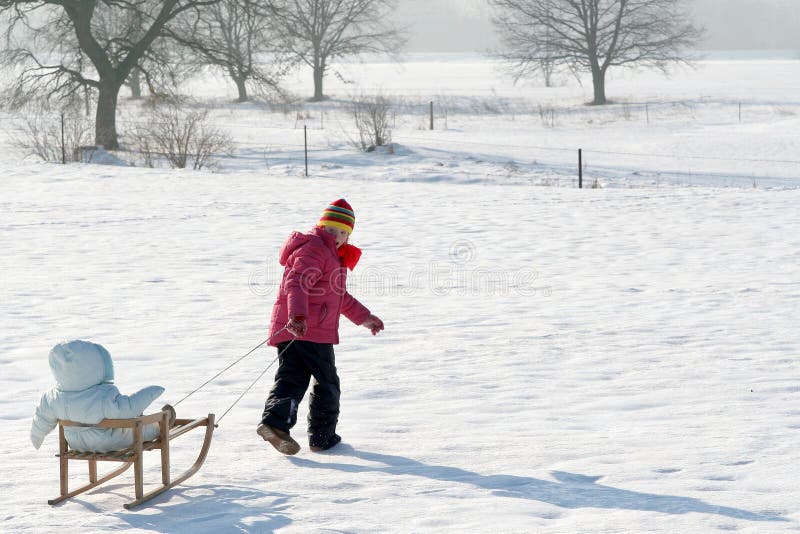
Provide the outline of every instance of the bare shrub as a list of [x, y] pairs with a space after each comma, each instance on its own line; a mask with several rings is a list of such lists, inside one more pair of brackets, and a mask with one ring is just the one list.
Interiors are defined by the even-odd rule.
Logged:
[[[294, 129], [298, 129], [298, 125], [307, 126], [310, 122], [314, 120], [314, 116], [308, 111], [301, 111], [296, 111], [295, 118]], [[320, 124], [322, 123], [321, 114], [320, 116]]]
[[264, 107], [269, 111], [281, 113], [286, 117], [290, 117], [293, 112], [296, 116], [302, 109], [303, 105], [302, 100], [298, 96], [286, 91], [272, 91], [270, 92], [257, 92], [252, 101], [257, 104]]
[[556, 115], [554, 107], [549, 105], [545, 105], [539, 104], [538, 109], [539, 115], [543, 126], [552, 128], [555, 127], [556, 119]]
[[194, 170], [216, 167], [218, 157], [230, 157], [234, 150], [233, 140], [228, 134], [210, 124], [207, 111], [184, 110], [174, 103], [169, 102], [162, 105], [155, 105], [150, 108], [147, 122], [137, 124], [130, 136], [130, 148], [139, 153], [141, 164], [152, 168], [164, 161], [170, 168], [185, 168], [190, 167]]
[[153, 92], [142, 101], [142, 106], [155, 116], [159, 113], [161, 109], [168, 107], [178, 108], [189, 103], [185, 97], [179, 95], [162, 92]]
[[624, 121], [629, 121], [633, 120], [633, 111], [631, 102], [628, 100], [626, 100], [621, 103], [621, 115]]
[[33, 115], [26, 117], [21, 132], [14, 141], [17, 146], [30, 154], [49, 162], [74, 162], [83, 160], [82, 148], [90, 144], [93, 138], [93, 124], [88, 120], [73, 112], [62, 116], [51, 116]]
[[356, 126], [359, 133], [361, 150], [372, 151], [377, 147], [391, 143], [390, 112], [392, 106], [390, 100], [381, 95], [370, 97], [362, 96], [354, 100], [353, 109]]
[[151, 133], [151, 124], [136, 124], [132, 130], [125, 135], [126, 144], [131, 151], [136, 153], [135, 159], [136, 165], [154, 168], [161, 159], [161, 152], [159, 151], [154, 138]]

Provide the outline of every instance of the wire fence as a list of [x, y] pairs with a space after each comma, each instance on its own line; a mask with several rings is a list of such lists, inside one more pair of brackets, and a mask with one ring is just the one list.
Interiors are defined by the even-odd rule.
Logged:
[[[469, 132], [447, 129], [448, 109], [440, 106], [435, 113], [431, 103], [406, 104], [403, 114], [393, 109], [393, 143], [406, 149], [403, 155], [414, 154], [418, 159], [455, 157], [495, 166], [496, 170], [478, 171], [461, 168], [451, 171], [468, 179], [480, 176], [503, 183], [503, 174], [527, 175], [531, 183], [556, 180], [571, 183], [591, 182], [595, 186], [620, 182], [640, 186], [673, 182], [682, 185], [755, 186], [800, 188], [800, 158], [768, 158], [604, 149], [600, 148], [526, 143], [502, 143], [469, 138]], [[255, 162], [268, 166], [308, 164], [309, 160], [319, 169], [330, 170], [333, 158], [340, 164], [344, 156], [357, 153], [358, 130], [342, 122], [348, 119], [347, 113], [320, 110], [314, 113], [278, 114], [274, 124], [237, 121], [225, 116], [216, 116], [210, 120], [213, 126], [235, 134], [233, 154], [210, 154], [225, 164]], [[6, 133], [12, 132], [19, 141], [26, 135], [26, 121], [36, 120], [53, 123], [64, 120], [64, 116], [44, 113], [22, 117], [0, 114], [0, 123]], [[118, 119], [117, 124], [122, 131], [159, 124], [159, 120], [139, 120], [126, 116]], [[629, 104], [648, 115], [652, 107], [687, 106], [686, 101]], [[123, 158], [138, 154], [137, 150], [129, 148], [114, 153]], [[74, 115], [67, 120], [91, 123], [90, 119]], [[539, 112], [539, 118], [546, 126], [547, 116]], [[406, 128], [397, 128], [398, 118], [406, 124]], [[416, 120], [418, 128], [408, 128], [407, 124]], [[778, 111], [791, 117], [795, 111]], [[741, 121], [741, 103], [736, 107]], [[165, 152], [155, 151], [155, 155], [166, 156]], [[425, 127], [428, 118], [433, 129]], [[93, 147], [81, 147], [91, 152]]]

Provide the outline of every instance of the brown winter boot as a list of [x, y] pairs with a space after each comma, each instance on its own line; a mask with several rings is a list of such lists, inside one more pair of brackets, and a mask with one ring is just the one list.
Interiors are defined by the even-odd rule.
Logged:
[[289, 432], [278, 429], [262, 423], [257, 427], [257, 434], [272, 445], [275, 449], [284, 454], [289, 455], [293, 455], [300, 451], [300, 445], [290, 436]]

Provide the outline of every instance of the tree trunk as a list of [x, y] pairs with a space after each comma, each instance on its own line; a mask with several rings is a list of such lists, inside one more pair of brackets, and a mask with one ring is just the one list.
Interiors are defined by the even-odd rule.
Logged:
[[100, 86], [97, 105], [95, 124], [95, 144], [100, 145], [109, 150], [115, 150], [119, 148], [116, 126], [116, 114], [117, 102], [120, 84], [109, 84], [107, 83]]
[[238, 93], [238, 97], [237, 102], [247, 102], [249, 99], [246, 86], [246, 79], [243, 77], [232, 77], [237, 87]]
[[542, 69], [544, 77], [545, 86], [549, 88], [553, 86], [553, 75], [555, 68], [554, 62], [548, 59], [542, 60]]
[[137, 100], [142, 98], [141, 79], [140, 72], [138, 68], [134, 68], [131, 72], [128, 80], [130, 85], [131, 93], [131, 98]]
[[314, 94], [313, 101], [320, 101], [324, 99], [323, 88], [324, 66], [318, 65], [320, 66], [314, 66], [313, 70], [314, 86]]
[[607, 103], [605, 92], [605, 69], [603, 69], [598, 66], [592, 66], [592, 76], [594, 95], [593, 105], [602, 105]]

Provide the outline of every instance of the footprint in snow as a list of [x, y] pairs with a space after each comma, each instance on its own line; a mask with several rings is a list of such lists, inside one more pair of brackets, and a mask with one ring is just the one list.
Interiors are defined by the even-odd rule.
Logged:
[[585, 484], [593, 484], [602, 478], [602, 476], [590, 476], [559, 471], [555, 471], [551, 473], [555, 479], [562, 483]]

